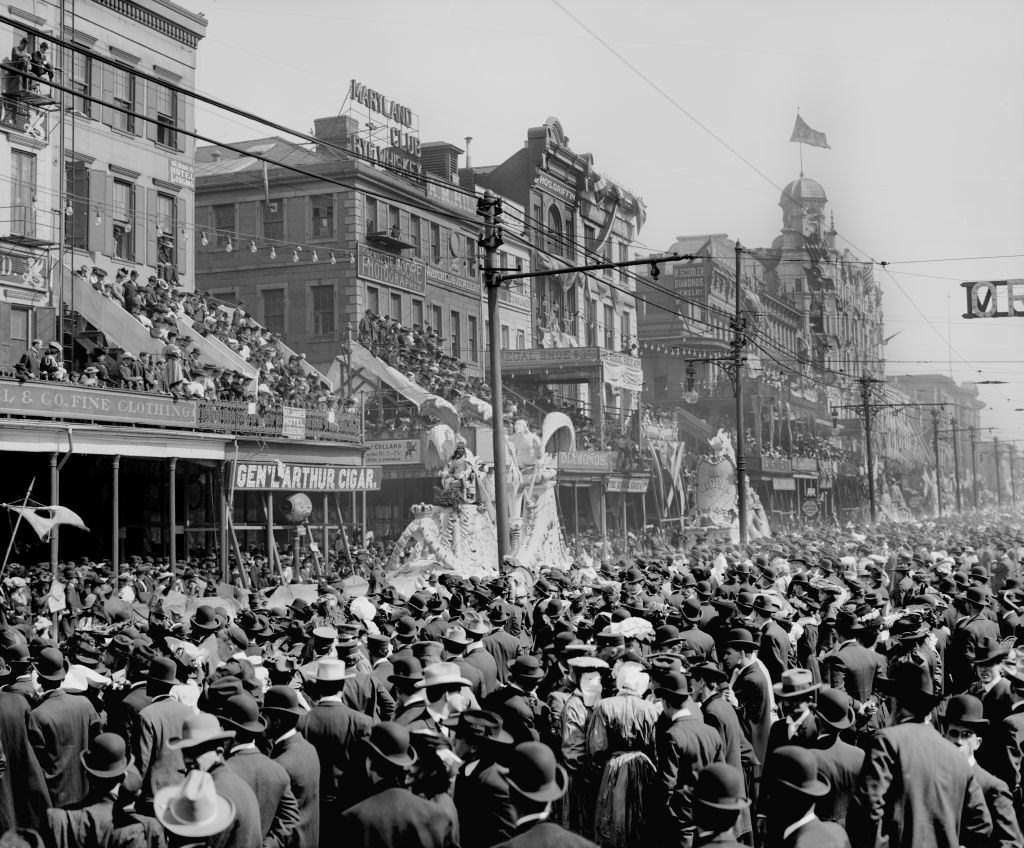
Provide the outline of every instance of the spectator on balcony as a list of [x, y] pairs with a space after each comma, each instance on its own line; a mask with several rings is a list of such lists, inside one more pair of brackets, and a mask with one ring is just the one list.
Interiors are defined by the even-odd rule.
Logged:
[[144, 391], [144, 381], [142, 367], [132, 352], [126, 351], [122, 354], [118, 368], [119, 382], [121, 388], [134, 391]]
[[152, 361], [150, 353], [146, 352], [140, 354], [139, 363], [142, 375], [142, 385], [144, 391], [152, 392], [157, 390], [159, 386], [159, 378], [157, 369]]
[[133, 270], [124, 282], [123, 289], [123, 306], [130, 312], [141, 306], [137, 271]]
[[39, 379], [40, 375], [40, 364], [43, 356], [42, 347], [42, 341], [39, 339], [33, 339], [28, 348], [21, 357], [18, 364], [18, 368], [19, 374], [23, 373], [34, 379]]
[[184, 390], [183, 384], [186, 380], [183, 364], [183, 356], [182, 351], [177, 342], [177, 333], [170, 329], [166, 335], [166, 343], [162, 352], [164, 359], [164, 379], [169, 392], [176, 397], [181, 397]]
[[39, 373], [40, 379], [53, 381], [66, 379], [66, 372], [63, 365], [62, 360], [63, 353], [61, 345], [55, 341], [51, 341], [48, 345], [47, 349], [40, 362]]
[[89, 387], [100, 387], [103, 385], [100, 380], [98, 367], [94, 364], [87, 366], [84, 370], [78, 381], [81, 385]]
[[370, 347], [375, 346], [377, 342], [377, 327], [376, 323], [373, 319], [374, 315], [370, 309], [367, 309], [358, 324], [358, 341], [365, 346]]
[[[49, 46], [47, 42], [42, 42], [37, 50], [32, 54], [31, 61], [31, 70], [34, 75], [42, 79], [47, 80], [48, 84], [53, 82], [53, 69], [50, 59]], [[38, 82], [35, 87], [38, 88]]]
[[[31, 65], [32, 55], [29, 49], [29, 42], [28, 38], [22, 38], [17, 45], [13, 48], [10, 63], [12, 70], [26, 74], [31, 70]], [[19, 76], [17, 86], [21, 90], [29, 90], [29, 79], [25, 76]]]
[[128, 278], [127, 271], [123, 268], [117, 272], [113, 281], [110, 286], [109, 293], [110, 298], [123, 307], [126, 307], [125, 292], [125, 283]]

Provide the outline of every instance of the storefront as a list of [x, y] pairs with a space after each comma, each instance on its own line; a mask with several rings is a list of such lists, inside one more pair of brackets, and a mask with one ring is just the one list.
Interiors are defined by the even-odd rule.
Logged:
[[563, 529], [567, 534], [578, 535], [584, 532], [597, 533], [604, 537], [607, 531], [607, 482], [614, 469], [616, 453], [612, 451], [563, 451], [558, 454], [558, 492], [559, 512], [562, 517]]
[[639, 534], [646, 524], [646, 495], [649, 483], [649, 477], [644, 475], [612, 474], [607, 480], [608, 506], [610, 514], [609, 527], [615, 534], [620, 535], [625, 543], [627, 533], [631, 532]]

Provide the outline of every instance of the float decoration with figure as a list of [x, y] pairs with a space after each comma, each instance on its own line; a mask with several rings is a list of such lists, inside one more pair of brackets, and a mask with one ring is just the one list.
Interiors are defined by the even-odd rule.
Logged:
[[[722, 532], [735, 541], [739, 541], [738, 504], [738, 495], [736, 483], [736, 460], [730, 436], [725, 430], [719, 430], [716, 436], [709, 440], [713, 455], [701, 457], [696, 467], [695, 480], [694, 507], [690, 515], [690, 528]], [[746, 490], [747, 498], [747, 526], [749, 538], [761, 538], [771, 534], [766, 514], [756, 493], [747, 478]]]

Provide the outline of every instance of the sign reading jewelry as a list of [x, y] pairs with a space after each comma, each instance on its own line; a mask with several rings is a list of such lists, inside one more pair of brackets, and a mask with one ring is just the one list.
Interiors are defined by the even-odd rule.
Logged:
[[317, 465], [277, 462], [235, 462], [234, 483], [236, 490], [259, 491], [351, 492], [374, 491], [381, 489], [381, 467]]

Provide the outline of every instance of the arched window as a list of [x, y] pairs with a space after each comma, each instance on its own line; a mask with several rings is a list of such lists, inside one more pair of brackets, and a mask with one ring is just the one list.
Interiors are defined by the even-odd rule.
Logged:
[[565, 248], [563, 237], [563, 229], [562, 218], [556, 206], [552, 204], [548, 209], [547, 222], [547, 244], [546, 249], [550, 252], [560, 256], [564, 254]]

